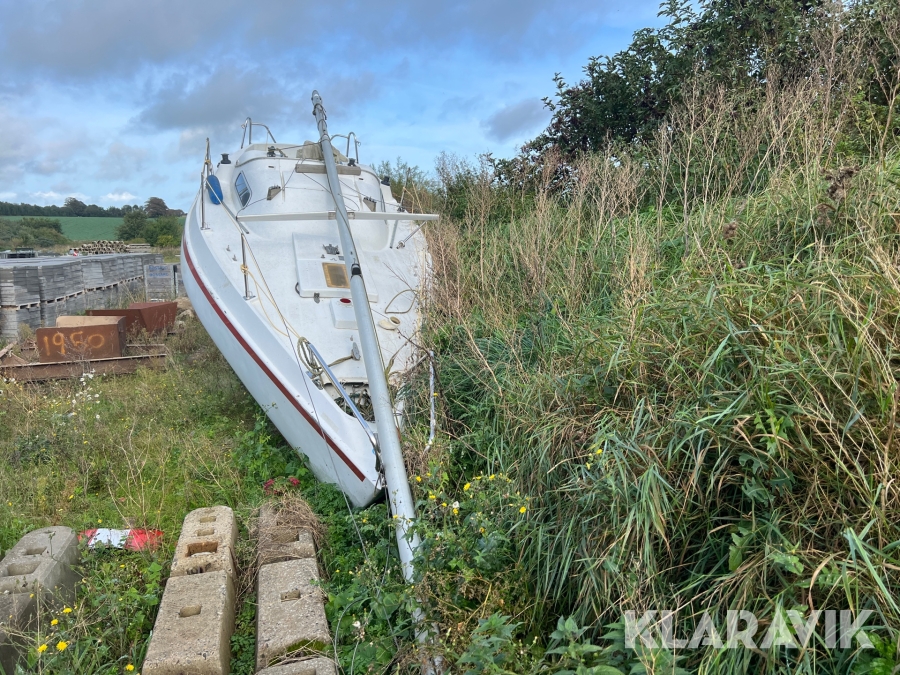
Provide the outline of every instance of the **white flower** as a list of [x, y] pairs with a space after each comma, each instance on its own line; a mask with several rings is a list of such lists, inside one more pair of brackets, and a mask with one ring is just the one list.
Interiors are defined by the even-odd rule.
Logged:
[[458, 509], [460, 505], [458, 501], [454, 501], [452, 504], [452, 508], [457, 509]]
[[361, 625], [360, 621], [357, 620], [352, 624], [354, 628], [358, 629], [362, 626]]
[[93, 379], [94, 376], [93, 373], [88, 373], [87, 376], [89, 379]]
[[98, 421], [100, 419], [100, 415], [98, 414], [96, 414], [95, 417]]

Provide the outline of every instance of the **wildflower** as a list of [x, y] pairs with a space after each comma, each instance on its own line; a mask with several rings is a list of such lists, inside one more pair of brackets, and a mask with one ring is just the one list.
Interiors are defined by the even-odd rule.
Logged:
[[429, 494], [429, 500], [436, 500], [436, 496], [433, 494]]
[[464, 492], [465, 491], [467, 491], [471, 488], [470, 483], [466, 483], [463, 487]]
[[457, 515], [459, 511], [458, 508], [453, 508], [452, 511], [454, 515]]
[[130, 672], [134, 670], [134, 666], [131, 664], [129, 664], [125, 666], [125, 670], [129, 672]]
[[519, 512], [522, 514], [526, 513], [527, 508], [525, 506], [521, 506], [523, 507], [520, 507]]
[[454, 501], [452, 504], [452, 508], [457, 509], [459, 508], [460, 504], [458, 501]]
[[68, 646], [68, 642], [62, 640], [57, 643], [56, 647], [57, 651], [61, 652], [65, 650]]
[[422, 479], [421, 476], [417, 475], [415, 478], [416, 482], [422, 483]]
[[37, 649], [38, 653], [42, 653], [47, 650], [48, 646], [47, 644], [41, 644]]
[[489, 480], [494, 480], [495, 476], [495, 474], [491, 474], [489, 477]]
[[50, 622], [51, 626], [56, 626], [59, 622], [59, 620], [55, 618]]
[[597, 455], [603, 454], [601, 453], [603, 452], [602, 448], [598, 448], [595, 453]]
[[61, 611], [65, 614], [67, 614], [72, 612], [72, 608], [71, 608], [67, 606]]
[[447, 507], [447, 503], [446, 502], [442, 502], [441, 506], [445, 508]]
[[98, 523], [102, 523], [102, 519], [98, 519], [97, 523], [98, 521]]
[[95, 417], [98, 421], [100, 419], [100, 415], [98, 414], [96, 414]]
[[125, 565], [124, 564], [120, 564], [119, 568], [120, 567], [121, 568], [125, 568]]
[[586, 468], [589, 469], [591, 468], [591, 463], [589, 462], [587, 463], [586, 464]]

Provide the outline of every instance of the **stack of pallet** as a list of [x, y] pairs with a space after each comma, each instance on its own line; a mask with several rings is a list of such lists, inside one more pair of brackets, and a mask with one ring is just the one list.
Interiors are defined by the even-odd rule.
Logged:
[[[0, 267], [0, 337], [13, 338], [17, 336], [18, 324], [23, 323], [31, 325], [40, 324], [40, 271], [36, 266], [8, 264]], [[11, 263], [25, 261], [9, 261]]]
[[144, 266], [163, 263], [160, 254], [114, 254], [82, 257], [68, 257], [0, 260], [0, 338], [17, 338], [20, 325], [27, 325], [34, 330], [42, 326], [54, 326], [59, 315], [82, 313], [86, 308], [103, 308], [117, 303], [130, 293], [137, 294], [143, 290]]
[[83, 244], [74, 250], [79, 255], [93, 255], [117, 253], [125, 253], [129, 252], [129, 245], [122, 241], [114, 241], [101, 240]]

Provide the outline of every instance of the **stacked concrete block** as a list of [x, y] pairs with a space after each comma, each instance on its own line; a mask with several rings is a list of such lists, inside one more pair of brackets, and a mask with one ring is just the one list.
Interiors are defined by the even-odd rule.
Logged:
[[257, 614], [257, 669], [264, 669], [277, 657], [300, 650], [319, 654], [331, 644], [328, 622], [324, 610], [324, 597], [318, 585], [319, 577], [316, 559], [299, 559], [265, 565], [260, 568], [258, 577]]
[[330, 659], [318, 657], [273, 666], [260, 671], [258, 675], [337, 675], [337, 670], [334, 662]]
[[194, 575], [214, 571], [226, 571], [230, 577], [234, 577], [234, 556], [237, 528], [233, 512], [229, 507], [219, 506], [195, 510], [186, 516], [176, 549], [171, 571], [172, 576]]
[[142, 671], [146, 675], [227, 675], [230, 671], [230, 639], [234, 629], [235, 596], [234, 581], [234, 551], [237, 529], [233, 512], [229, 507], [219, 506], [195, 510], [186, 516], [176, 550], [170, 577], [166, 585]]
[[21, 654], [21, 647], [14, 635], [31, 627], [41, 604], [49, 604], [56, 601], [69, 602], [74, 598], [75, 586], [78, 578], [74, 570], [79, 554], [77, 537], [71, 529], [63, 527], [49, 527], [36, 530], [26, 535], [8, 551], [0, 563], [0, 666], [8, 673], [15, 672], [15, 665]]
[[[324, 597], [318, 585], [319, 576], [313, 532], [305, 525], [306, 516], [267, 502], [261, 509], [257, 527], [259, 571], [257, 593], [257, 668], [268, 675], [333, 675], [336, 671], [333, 660], [314, 657], [327, 649], [331, 642], [329, 628], [324, 609]], [[266, 668], [274, 660], [289, 655], [301, 654], [307, 657], [303, 660]]]
[[227, 675], [230, 671], [231, 636], [234, 628], [234, 613], [235, 597], [232, 577], [223, 570], [190, 576], [170, 577], [166, 585], [150, 643], [141, 671], [145, 675]]
[[258, 542], [259, 564], [263, 565], [295, 559], [316, 558], [316, 550], [312, 531], [295, 523], [292, 518], [286, 518], [277, 511], [271, 503], [265, 503], [261, 509], [258, 524]]

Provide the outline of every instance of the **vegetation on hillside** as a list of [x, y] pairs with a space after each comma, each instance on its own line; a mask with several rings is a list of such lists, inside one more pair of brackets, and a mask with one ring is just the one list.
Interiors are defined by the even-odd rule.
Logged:
[[24, 217], [18, 220], [12, 220], [0, 219], [0, 249], [23, 247], [47, 247], [72, 243], [63, 233], [61, 224], [58, 219]]

